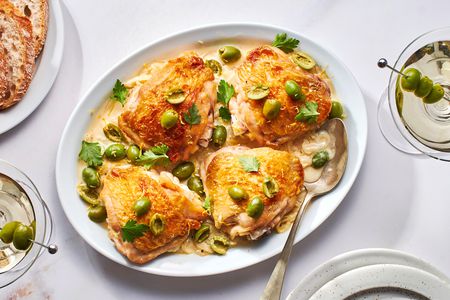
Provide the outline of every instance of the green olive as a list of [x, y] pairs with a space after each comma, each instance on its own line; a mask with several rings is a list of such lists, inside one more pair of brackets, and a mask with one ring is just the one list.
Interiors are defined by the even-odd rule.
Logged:
[[160, 214], [156, 213], [151, 217], [149, 226], [152, 233], [152, 234], [156, 236], [161, 234], [164, 230], [165, 226], [165, 222], [164, 217]]
[[275, 196], [279, 191], [279, 186], [275, 179], [269, 177], [264, 179], [262, 187], [263, 193], [267, 196], [265, 197], [271, 198], [275, 197]]
[[329, 116], [330, 119], [334, 118], [338, 118], [342, 119], [343, 117], [344, 112], [343, 107], [341, 103], [337, 101], [332, 101], [332, 102], [331, 110]]
[[113, 124], [109, 123], [103, 129], [104, 135], [110, 140], [114, 142], [120, 142], [124, 140], [123, 135], [119, 127]]
[[16, 230], [17, 226], [21, 224], [21, 223], [16, 221], [12, 221], [4, 225], [0, 232], [0, 239], [3, 243], [8, 244], [12, 242], [13, 240], [14, 231]]
[[98, 173], [94, 168], [90, 167], [87, 167], [83, 169], [82, 174], [82, 178], [83, 180], [89, 188], [96, 188], [100, 186], [100, 177]]
[[249, 88], [246, 94], [249, 99], [254, 100], [259, 100], [263, 99], [268, 96], [270, 92], [270, 88], [267, 86], [260, 84], [259, 84]]
[[186, 96], [185, 92], [181, 89], [180, 88], [176, 88], [176, 89], [169, 90], [166, 94], [166, 101], [171, 104], [179, 104], [185, 101], [186, 97]]
[[313, 68], [316, 64], [315, 60], [312, 57], [305, 53], [300, 51], [295, 51], [291, 57], [292, 61], [298, 65], [300, 67], [306, 70], [309, 70]]
[[241, 53], [239, 49], [235, 47], [231, 46], [224, 46], [218, 50], [219, 55], [223, 62], [228, 63], [234, 62], [238, 60], [241, 56]]
[[101, 205], [97, 205], [95, 206], [91, 206], [88, 210], [88, 216], [90, 220], [97, 223], [101, 223], [105, 221], [107, 217], [107, 212], [105, 206]]
[[263, 109], [263, 114], [266, 119], [271, 120], [275, 118], [279, 115], [281, 108], [281, 104], [278, 100], [272, 99], [267, 99], [264, 104]]
[[419, 84], [421, 77], [421, 72], [414, 68], [409, 68], [402, 73], [406, 75], [401, 78], [401, 87], [406, 91], [412, 92], [416, 90]]
[[196, 232], [194, 236], [194, 241], [197, 241], [195, 242], [200, 243], [204, 241], [209, 237], [210, 233], [210, 226], [206, 224], [202, 224], [201, 226]]
[[214, 146], [219, 147], [223, 146], [225, 144], [227, 137], [227, 132], [226, 128], [222, 125], [219, 125], [215, 127], [213, 132], [212, 139]]
[[151, 207], [151, 203], [149, 199], [146, 197], [140, 197], [135, 203], [133, 208], [137, 216], [141, 216], [145, 214], [149, 211]]
[[132, 145], [128, 147], [127, 152], [127, 157], [131, 162], [135, 162], [140, 156], [141, 154], [141, 150], [139, 146], [135, 145]]
[[172, 170], [172, 174], [180, 180], [184, 180], [188, 178], [192, 175], [195, 170], [195, 167], [193, 163], [189, 161], [184, 161], [186, 162], [182, 162], [179, 164]]
[[290, 96], [290, 98], [297, 101], [300, 100], [305, 100], [306, 96], [305, 95], [302, 91], [301, 87], [298, 85], [296, 81], [292, 80], [288, 80], [285, 84], [285, 89], [286, 93]]
[[105, 152], [104, 154], [107, 159], [113, 161], [117, 161], [122, 159], [126, 157], [127, 154], [125, 148], [123, 144], [115, 143], [117, 144], [112, 144], [106, 148]]
[[423, 102], [427, 104], [432, 104], [437, 102], [443, 98], [444, 94], [444, 90], [440, 84], [434, 84], [431, 91], [427, 96], [423, 98]]
[[323, 150], [318, 152], [313, 156], [312, 161], [312, 166], [315, 168], [320, 168], [324, 166], [329, 160], [329, 154], [327, 151]]
[[188, 188], [193, 191], [197, 193], [198, 195], [203, 196], [205, 195], [204, 188], [202, 181], [199, 176], [193, 176], [188, 179], [187, 184]]
[[421, 78], [415, 91], [414, 92], [415, 95], [420, 98], [423, 98], [430, 94], [430, 93], [432, 90], [433, 86], [433, 82], [429, 77], [425, 76]]
[[175, 110], [169, 109], [170, 110], [166, 110], [162, 115], [160, 121], [161, 126], [166, 129], [169, 129], [175, 126], [178, 122], [179, 115], [178, 114]]
[[98, 197], [99, 195], [97, 190], [95, 189], [90, 188], [87, 186], [83, 184], [79, 184], [77, 188], [80, 198], [87, 203], [91, 205], [97, 205], [100, 203], [98, 199]]
[[214, 74], [219, 75], [221, 75], [222, 71], [222, 67], [220, 63], [218, 61], [211, 59], [212, 60], [207, 60], [205, 61], [205, 65], [212, 70]]
[[14, 247], [18, 250], [23, 250], [23, 251], [28, 249], [32, 243], [31, 241], [33, 237], [33, 229], [29, 226], [24, 225], [22, 224], [18, 224], [16, 228], [13, 235], [13, 243]]
[[249, 216], [253, 218], [257, 218], [260, 217], [263, 212], [264, 208], [264, 204], [262, 200], [258, 197], [253, 197], [249, 203], [248, 203], [246, 211]]
[[236, 201], [239, 201], [248, 199], [249, 195], [248, 194], [242, 187], [238, 186], [233, 186], [228, 189], [228, 193], [231, 198]]
[[216, 253], [220, 255], [224, 255], [227, 251], [230, 246], [230, 242], [226, 237], [222, 236], [214, 236], [211, 241], [210, 245], [212, 250]]

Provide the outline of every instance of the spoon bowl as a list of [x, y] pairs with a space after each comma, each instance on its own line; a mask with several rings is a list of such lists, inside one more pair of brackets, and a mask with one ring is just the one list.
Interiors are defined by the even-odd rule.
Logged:
[[320, 177], [317, 181], [310, 183], [305, 183], [304, 185], [307, 191], [307, 195], [302, 203], [291, 228], [283, 250], [267, 284], [261, 299], [268, 300], [276, 300], [280, 299], [285, 273], [289, 259], [295, 237], [301, 218], [309, 204], [318, 196], [326, 193], [334, 189], [341, 179], [345, 171], [348, 156], [347, 143], [347, 135], [345, 126], [342, 120], [336, 118], [328, 121], [322, 128], [335, 137], [335, 154], [333, 158], [326, 163]]

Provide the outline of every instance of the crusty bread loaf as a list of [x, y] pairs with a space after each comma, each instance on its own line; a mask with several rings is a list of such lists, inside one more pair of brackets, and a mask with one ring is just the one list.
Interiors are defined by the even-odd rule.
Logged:
[[47, 0], [8, 0], [13, 3], [20, 12], [31, 21], [32, 27], [35, 56], [37, 57], [41, 51], [44, 45], [46, 37], [47, 32], [48, 20], [48, 5]]
[[7, 60], [5, 48], [0, 45], [0, 103], [4, 102], [4, 101], [10, 97], [10, 87], [12, 83], [11, 76], [11, 68]]
[[7, 0], [0, 0], [0, 45], [4, 48], [6, 61], [9, 65], [11, 72], [9, 88], [9, 96], [6, 92], [7, 97], [0, 100], [0, 110], [5, 109], [20, 101], [25, 94], [29, 86], [32, 77], [35, 59], [31, 22], [25, 17], [21, 16], [21, 13]]

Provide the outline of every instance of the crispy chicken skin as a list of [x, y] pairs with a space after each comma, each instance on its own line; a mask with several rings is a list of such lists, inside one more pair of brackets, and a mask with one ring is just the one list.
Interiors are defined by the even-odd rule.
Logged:
[[[209, 120], [208, 116], [211, 112], [212, 105], [216, 100], [216, 89], [213, 72], [210, 68], [206, 67], [202, 59], [194, 53], [190, 52], [169, 61], [161, 68], [153, 72], [152, 77], [142, 85], [134, 88], [130, 93], [124, 111], [119, 118], [119, 126], [132, 141], [145, 149], [163, 143], [171, 147], [168, 154], [172, 161], [184, 160], [197, 150], [199, 141], [206, 130]], [[179, 115], [177, 126], [168, 129], [163, 128], [160, 123], [161, 116], [168, 109], [174, 109]], [[192, 125], [186, 123], [183, 116], [195, 102], [201, 117], [200, 124]], [[171, 104], [166, 100], [169, 93], [181, 89], [187, 98], [180, 104]]]
[[[304, 175], [302, 166], [297, 158], [288, 152], [275, 150], [267, 147], [250, 149], [242, 146], [229, 146], [221, 149], [207, 158], [202, 169], [202, 174], [206, 192], [210, 196], [212, 215], [216, 227], [222, 229], [229, 234], [232, 239], [238, 236], [244, 236], [250, 239], [256, 239], [277, 225], [283, 217], [294, 208], [302, 187]], [[249, 217], [246, 212], [248, 203], [254, 196], [258, 196], [264, 201], [264, 209], [262, 215], [256, 219]], [[275, 179], [279, 186], [279, 192], [271, 199], [265, 196], [262, 190], [263, 180], [268, 177]], [[228, 188], [237, 184], [246, 190], [249, 195], [249, 200], [234, 201], [228, 194]], [[239, 157], [254, 157], [260, 162], [259, 172], [246, 172], [239, 161]]]
[[[198, 229], [202, 221], [207, 217], [207, 213], [202, 207], [201, 203], [196, 194], [181, 186], [178, 180], [169, 173], [163, 172], [159, 174], [136, 167], [113, 167], [103, 179], [103, 187], [99, 197], [105, 204], [108, 216], [107, 220], [110, 237], [119, 251], [131, 261], [138, 264], [143, 264], [166, 252], [177, 250], [187, 238], [191, 229]], [[165, 229], [160, 235], [155, 236], [148, 230], [143, 237], [137, 238], [131, 243], [122, 241], [121, 227], [129, 220], [135, 220], [139, 223], [148, 224], [154, 213], [163, 214], [165, 221]], [[148, 213], [138, 217], [134, 212], [133, 207], [136, 200], [145, 195], [151, 202], [151, 208]]]
[[[261, 46], [249, 52], [244, 62], [238, 67], [235, 85], [237, 96], [230, 100], [230, 110], [233, 115], [233, 129], [236, 135], [248, 132], [248, 137], [262, 145], [275, 145], [284, 143], [290, 140], [320, 126], [327, 118], [331, 109], [331, 98], [330, 89], [326, 82], [317, 75], [305, 71], [292, 62], [287, 54], [276, 48], [269, 46]], [[296, 101], [291, 99], [285, 91], [285, 84], [286, 80], [293, 80], [297, 82], [306, 96], [306, 101], [317, 102], [319, 115], [317, 123], [311, 124], [294, 120], [300, 108], [304, 105], [304, 101]], [[264, 100], [255, 101], [248, 98], [246, 93], [251, 87], [262, 84], [270, 87], [270, 93], [265, 99], [277, 99], [281, 104], [281, 111], [276, 119], [266, 120], [262, 112]]]

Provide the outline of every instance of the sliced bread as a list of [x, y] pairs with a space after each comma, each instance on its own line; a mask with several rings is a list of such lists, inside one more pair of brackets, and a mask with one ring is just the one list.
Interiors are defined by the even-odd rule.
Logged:
[[10, 97], [10, 93], [11, 93], [10, 87], [12, 83], [11, 76], [11, 67], [7, 61], [6, 52], [5, 48], [0, 45], [0, 103], [1, 103]]
[[20, 12], [31, 21], [32, 27], [34, 48], [35, 52], [35, 56], [37, 57], [41, 51], [44, 45], [46, 37], [47, 32], [48, 20], [48, 5], [47, 0], [8, 0], [13, 3]]
[[31, 81], [35, 61], [31, 22], [26, 17], [22, 17], [20, 12], [7, 0], [0, 0], [0, 44], [4, 50], [4, 54], [6, 61], [9, 65], [11, 74], [10, 78], [9, 91], [5, 93], [5, 98], [0, 99], [0, 110], [5, 109], [20, 101], [25, 94]]

